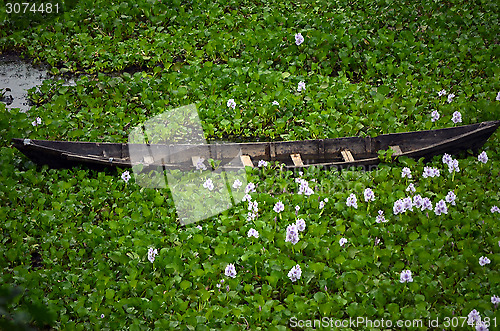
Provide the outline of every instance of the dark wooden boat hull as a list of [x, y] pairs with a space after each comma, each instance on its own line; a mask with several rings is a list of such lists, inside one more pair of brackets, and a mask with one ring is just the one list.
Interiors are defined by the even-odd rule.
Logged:
[[453, 154], [468, 150], [478, 151], [499, 126], [500, 121], [491, 121], [475, 124], [441, 129], [380, 135], [376, 137], [354, 137], [297, 141], [238, 143], [195, 145], [186, 144], [168, 145], [155, 144], [147, 145], [116, 143], [77, 142], [37, 140], [13, 139], [13, 145], [34, 162], [41, 165], [45, 164], [54, 168], [66, 168], [83, 165], [96, 169], [115, 167], [128, 168], [140, 163], [147, 167], [178, 168], [194, 168], [193, 158], [221, 160], [228, 168], [242, 166], [229, 161], [241, 160], [240, 155], [247, 155], [255, 167], [259, 160], [283, 162], [287, 169], [303, 168], [314, 165], [328, 168], [333, 167], [341, 168], [361, 166], [369, 170], [379, 164], [378, 151], [386, 150], [392, 146], [399, 152], [397, 156], [405, 156], [418, 159], [423, 157], [427, 159], [444, 153]]

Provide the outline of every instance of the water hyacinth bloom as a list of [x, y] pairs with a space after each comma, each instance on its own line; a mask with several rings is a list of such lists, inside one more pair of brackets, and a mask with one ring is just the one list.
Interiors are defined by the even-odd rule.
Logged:
[[292, 282], [294, 282], [301, 278], [302, 271], [299, 265], [298, 264], [295, 266], [289, 271], [288, 276]]
[[442, 90], [438, 92], [438, 96], [440, 96], [440, 97], [444, 95], [446, 95], [446, 90], [442, 89], [444, 90]]
[[272, 105], [279, 107], [279, 102], [275, 100], [275, 101], [272, 102]]
[[451, 174], [453, 171], [458, 172], [460, 171], [458, 160], [454, 159], [452, 159], [452, 160], [448, 165], [448, 169]]
[[451, 205], [456, 205], [455, 201], [456, 197], [456, 196], [453, 191], [449, 191], [446, 197], [445, 198], [446, 202], [453, 204]]
[[495, 100], [498, 101], [500, 101], [500, 92], [498, 92]]
[[411, 210], [409, 211], [413, 211], [413, 204], [412, 199], [411, 197], [407, 197], [402, 199], [402, 205], [404, 209], [404, 211]]
[[447, 165], [449, 165], [453, 160], [453, 159], [450, 154], [445, 153], [442, 158], [442, 162]]
[[452, 122], [456, 124], [462, 122], [462, 117], [460, 112], [456, 111], [453, 114], [452, 118]]
[[227, 107], [234, 109], [235, 109], [236, 105], [235, 101], [233, 100], [235, 99], [229, 99], [227, 102]]
[[455, 94], [451, 93], [452, 94], [449, 94], [447, 98], [447, 102], [450, 103], [452, 102], [454, 97], [455, 97]]
[[304, 90], [305, 90], [306, 86], [304, 81], [300, 81], [298, 84], [298, 92], [300, 92]]
[[279, 213], [284, 210], [284, 204], [280, 201], [278, 201], [275, 205], [273, 209], [276, 213]]
[[295, 209], [297, 213], [300, 209], [300, 206], [296, 205], [295, 208]]
[[149, 248], [148, 253], [148, 259], [152, 264], [155, 260], [155, 257], [158, 253], [157, 249], [153, 248]]
[[432, 177], [439, 177], [440, 175], [440, 173], [439, 169], [431, 167], [426, 166], [425, 168], [424, 166], [424, 171], [422, 176], [425, 178]]
[[248, 231], [247, 235], [250, 239], [250, 237], [259, 238], [259, 234], [258, 231], [252, 228]]
[[394, 215], [399, 215], [397, 214], [404, 213], [406, 211], [404, 207], [403, 200], [404, 199], [399, 199], [395, 201], [393, 207], [393, 211]]
[[199, 228], [197, 229], [202, 230], [202, 226], [200, 225], [196, 226], [196, 228]]
[[207, 168], [204, 163], [204, 158], [199, 158], [198, 161], [197, 161], [195, 166], [197, 170], [206, 170]]
[[225, 269], [225, 275], [228, 277], [235, 278], [237, 273], [236, 272], [234, 264], [228, 264]]
[[478, 331], [489, 331], [488, 326], [487, 328], [487, 323], [483, 322], [478, 322], [475, 326], [475, 330]]
[[481, 322], [481, 318], [479, 313], [478, 311], [474, 309], [468, 315], [468, 317], [467, 324], [472, 325], [476, 325], [476, 324]]
[[121, 176], [122, 179], [126, 182], [128, 182], [131, 178], [129, 171], [124, 171]]
[[400, 275], [400, 281], [401, 283], [408, 282], [413, 282], [413, 280], [412, 275], [410, 270], [403, 270]]
[[100, 316], [101, 319], [105, 317], [104, 313], [103, 315], [102, 313]]
[[436, 122], [440, 117], [440, 115], [438, 111], [436, 110], [434, 110], [431, 114], [431, 120], [432, 122]]
[[256, 191], [255, 188], [256, 187], [254, 183], [250, 182], [249, 182], [246, 187], [245, 189], [245, 193], [255, 192]]
[[214, 185], [211, 179], [207, 179], [203, 185], [203, 187], [211, 191], [214, 189]]
[[324, 201], [320, 201], [319, 205], [319, 209], [323, 209], [325, 204]]
[[420, 209], [422, 207], [423, 203], [423, 198], [419, 195], [415, 195], [413, 198], [413, 206], [415, 206], [415, 207]]
[[383, 223], [387, 222], [387, 221], [384, 216], [384, 212], [381, 210], [378, 211], [378, 216], [376, 218], [376, 222], [379, 223]]
[[491, 262], [489, 258], [482, 256], [481, 258], [480, 256], [479, 262], [480, 266], [483, 266], [490, 263]]
[[295, 33], [295, 42], [298, 47], [300, 45], [304, 42], [304, 38], [301, 33], [297, 33], [296, 35]]
[[297, 219], [295, 224], [298, 231], [302, 232], [304, 231], [306, 227], [306, 223], [305, 223], [304, 219], [300, 218], [298, 219]]
[[374, 201], [375, 199], [374, 193], [370, 188], [366, 188], [364, 191], [364, 196], [365, 202]]
[[401, 173], [402, 178], [405, 178], [406, 177], [410, 179], [412, 178], [411, 171], [408, 167], [404, 167], [402, 170], [402, 175]]
[[238, 179], [236, 179], [233, 183], [232, 187], [235, 189], [237, 189], [241, 187], [242, 186], [242, 182]]
[[347, 197], [346, 205], [349, 207], [355, 207], [353, 208], [357, 209], [357, 199], [356, 197], [352, 192], [348, 198]]
[[268, 163], [267, 161], [263, 160], [259, 160], [258, 165], [258, 167], [267, 167]]
[[499, 213], [500, 213], [500, 209], [499, 207], [495, 205], [496, 206], [492, 206], [490, 211], [492, 212], [490, 213], [496, 213], [494, 212]]
[[482, 162], [483, 163], [487, 163], [488, 161], [488, 157], [485, 151], [484, 151], [478, 155], [478, 161]]
[[428, 210], [433, 210], [432, 202], [431, 202], [429, 198], [425, 197], [422, 201], [421, 211]]
[[413, 183], [410, 183], [406, 189], [406, 192], [409, 192], [414, 193], [416, 190]]
[[341, 238], [339, 241], [339, 245], [342, 246], [347, 243], [347, 239], [345, 238]]
[[251, 197], [247, 192], [242, 199], [242, 201], [246, 201], [250, 202], [251, 201]]
[[491, 298], [491, 302], [496, 305], [496, 304], [500, 303], [500, 298], [495, 295], [494, 294]]
[[[296, 224], [292, 224], [288, 226], [286, 230], [286, 235], [285, 242], [289, 242], [294, 245], [299, 242], [298, 229]], [[305, 227], [305, 222], [304, 225]]]
[[439, 216], [440, 215], [444, 213], [445, 215], [448, 212], [446, 204], [444, 200], [440, 200], [436, 205], [434, 210], [435, 214]]

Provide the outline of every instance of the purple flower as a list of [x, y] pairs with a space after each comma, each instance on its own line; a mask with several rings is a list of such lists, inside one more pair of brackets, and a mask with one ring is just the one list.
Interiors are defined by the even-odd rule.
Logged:
[[292, 224], [288, 226], [286, 230], [286, 235], [285, 242], [289, 242], [293, 245], [294, 245], [299, 242], [298, 229], [296, 224]]
[[460, 170], [458, 160], [454, 159], [452, 159], [448, 165], [449, 168], [448, 169], [451, 174], [454, 171], [459, 172]]
[[450, 103], [452, 102], [454, 97], [455, 97], [455, 94], [451, 93], [452, 94], [449, 94], [447, 98], [447, 102]]
[[299, 265], [298, 264], [295, 266], [289, 271], [288, 276], [292, 282], [294, 282], [301, 278], [302, 271]]
[[203, 185], [203, 187], [211, 191], [214, 189], [214, 185], [211, 179], [207, 179]]
[[468, 319], [467, 324], [472, 325], [474, 325], [481, 322], [481, 320], [480, 315], [478, 311], [474, 309], [468, 315]]
[[496, 206], [492, 206], [490, 211], [492, 212], [490, 213], [496, 213], [494, 212], [499, 213], [500, 213], [500, 209], [499, 207], [495, 205]]
[[250, 239], [250, 237], [259, 238], [259, 234], [258, 231], [252, 228], [248, 231], [247, 235]]
[[379, 223], [383, 223], [387, 222], [387, 221], [384, 216], [384, 212], [381, 210], [378, 211], [378, 216], [376, 218], [376, 222]]
[[202, 230], [202, 226], [200, 225], [196, 226], [196, 228], [199, 228], [197, 229]]
[[41, 124], [42, 122], [40, 117], [38, 117], [33, 121], [31, 122], [32, 126], [36, 126]]
[[275, 205], [273, 209], [276, 213], [279, 213], [284, 210], [284, 204], [280, 201], [278, 201]]
[[422, 201], [421, 211], [428, 210], [432, 210], [433, 208], [432, 203], [429, 198], [425, 197]]
[[490, 262], [489, 258], [482, 256], [481, 258], [480, 256], [479, 262], [480, 266], [483, 266], [490, 263], [491, 261]]
[[450, 154], [445, 153], [442, 158], [442, 162], [447, 165], [449, 165], [453, 160], [453, 159]]
[[345, 238], [341, 238], [339, 241], [339, 245], [342, 246], [347, 243], [347, 239]]
[[251, 197], [247, 192], [247, 195], [246, 193], [242, 199], [242, 201], [249, 201], [250, 203], [251, 199]]
[[258, 165], [258, 167], [267, 167], [268, 163], [267, 161], [263, 160], [259, 160]]
[[297, 46], [302, 44], [304, 42], [304, 38], [301, 33], [297, 33], [296, 35], [295, 33], [295, 42]]
[[494, 304], [496, 304], [500, 303], [500, 298], [495, 295], [494, 294], [491, 298], [491, 302]]
[[410, 270], [403, 270], [400, 275], [400, 281], [401, 283], [408, 282], [413, 282], [413, 280], [412, 275]]
[[225, 269], [225, 275], [228, 277], [235, 278], [237, 273], [236, 272], [234, 264], [228, 264]]
[[234, 109], [235, 109], [236, 105], [235, 101], [233, 100], [235, 99], [229, 99], [227, 102], [227, 107]]
[[453, 114], [452, 119], [453, 123], [457, 124], [458, 123], [462, 122], [462, 117], [460, 112], [456, 111]]
[[485, 322], [478, 322], [475, 327], [475, 330], [478, 331], [489, 331], [489, 330]]
[[484, 151], [478, 155], [478, 160], [483, 163], [487, 163], [488, 159], [488, 157], [485, 151]]
[[366, 188], [364, 191], [364, 198], [366, 202], [373, 201], [375, 200], [374, 193], [370, 188]]
[[305, 230], [306, 226], [306, 224], [304, 220], [305, 219], [300, 218], [298, 219], [297, 219], [295, 224], [297, 229], [297, 230], [301, 232]]
[[440, 200], [436, 205], [434, 211], [437, 216], [441, 215], [442, 213], [447, 214], [448, 211], [447, 208], [446, 204], [444, 200]]
[[101, 319], [105, 317], [104, 313], [103, 315], [102, 313], [100, 316]]
[[425, 178], [432, 177], [438, 177], [440, 176], [440, 172], [439, 169], [431, 167], [426, 167], [428, 166], [424, 167], [424, 171], [422, 176]]
[[233, 184], [232, 187], [235, 189], [237, 189], [241, 187], [242, 186], [242, 182], [238, 179], [236, 179]]
[[436, 110], [434, 110], [431, 114], [431, 120], [432, 122], [436, 122], [440, 117], [440, 115], [438, 111]]
[[404, 213], [406, 211], [404, 207], [403, 200], [404, 199], [399, 199], [395, 201], [393, 207], [393, 211], [394, 215], [399, 215], [397, 214]]
[[123, 179], [127, 184], [128, 182], [131, 178], [129, 171], [124, 171], [121, 176], [122, 180]]
[[402, 175], [401, 173], [402, 178], [405, 178], [406, 177], [410, 179], [412, 178], [411, 171], [408, 167], [404, 167], [402, 170]]
[[298, 84], [298, 92], [300, 92], [304, 90], [305, 90], [306, 86], [304, 81], [300, 81]]
[[207, 168], [203, 162], [204, 162], [204, 158], [199, 158], [198, 161], [197, 161], [195, 166], [197, 170], [206, 170]]
[[438, 92], [438, 96], [440, 96], [440, 97], [446, 94], [446, 90], [442, 89], [444, 90], [442, 90]]
[[325, 205], [324, 201], [320, 201], [319, 205], [319, 209], [323, 209]]
[[149, 248], [148, 253], [148, 259], [152, 264], [155, 260], [155, 257], [158, 253], [157, 249], [151, 248]]
[[498, 92], [496, 97], [496, 101], [500, 101], [500, 92]]
[[255, 184], [251, 182], [249, 182], [246, 187], [245, 189], [245, 193], [255, 192], [256, 191], [255, 188]]
[[455, 201], [456, 197], [456, 196], [453, 191], [449, 191], [446, 197], [445, 198], [446, 202], [453, 204], [451, 205], [456, 205]]
[[275, 100], [275, 101], [272, 102], [272, 105], [279, 107], [279, 102]]
[[413, 198], [413, 205], [417, 208], [421, 208], [423, 204], [423, 200], [421, 196], [419, 195], [415, 195]]
[[416, 190], [413, 183], [410, 183], [406, 189], [406, 192], [409, 192], [414, 193]]
[[408, 210], [413, 211], [413, 206], [412, 199], [411, 197], [407, 197], [403, 199], [402, 198], [402, 202], [404, 210], [406, 211]]
[[346, 205], [349, 207], [355, 207], [353, 208], [357, 209], [357, 199], [356, 197], [352, 192], [348, 198], [347, 197]]

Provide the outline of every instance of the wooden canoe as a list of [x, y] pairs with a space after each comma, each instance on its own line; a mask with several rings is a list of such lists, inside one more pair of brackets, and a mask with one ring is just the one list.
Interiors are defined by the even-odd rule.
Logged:
[[417, 159], [423, 157], [428, 159], [436, 155], [447, 153], [452, 155], [467, 150], [477, 152], [500, 125], [500, 121], [489, 121], [476, 124], [440, 129], [380, 135], [376, 137], [353, 137], [296, 141], [235, 143], [195, 145], [189, 144], [164, 145], [158, 144], [142, 144], [54, 141], [22, 139], [12, 139], [13, 145], [33, 161], [38, 164], [56, 168], [65, 168], [81, 165], [96, 169], [103, 169], [107, 167], [117, 167], [128, 168], [141, 163], [147, 167], [180, 168], [194, 168], [200, 158], [204, 159], [206, 164], [208, 159], [221, 160], [223, 164], [234, 165], [235, 159], [248, 166], [257, 166], [260, 160], [282, 162], [287, 169], [296, 169], [314, 165], [328, 168], [333, 167], [341, 168], [361, 166], [368, 171], [379, 164], [378, 151], [391, 148], [395, 151], [393, 156], [405, 156]]

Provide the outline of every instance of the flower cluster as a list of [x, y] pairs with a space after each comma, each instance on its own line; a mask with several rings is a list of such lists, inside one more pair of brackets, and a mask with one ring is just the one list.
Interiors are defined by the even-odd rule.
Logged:
[[452, 119], [453, 123], [457, 124], [458, 123], [462, 122], [462, 117], [460, 112], [456, 111], [453, 114]]
[[252, 193], [256, 192], [256, 187], [254, 183], [250, 182], [249, 182], [246, 187], [245, 189], [245, 193], [248, 194], [248, 193]]
[[235, 109], [236, 105], [235, 101], [233, 100], [235, 99], [229, 99], [227, 102], [227, 107], [234, 109]]
[[443, 163], [447, 165], [448, 165], [448, 169], [451, 174], [454, 171], [459, 172], [460, 170], [458, 162], [458, 160], [454, 159], [448, 154], [445, 153], [442, 159]]
[[258, 231], [252, 228], [248, 231], [247, 235], [250, 239], [250, 237], [259, 238], [259, 234]]
[[453, 191], [449, 191], [446, 197], [445, 198], [445, 199], [447, 203], [451, 203], [452, 205], [456, 205], [455, 201], [456, 197], [456, 196]]
[[365, 202], [374, 201], [375, 199], [374, 193], [371, 188], [366, 188], [364, 191], [364, 198]]
[[479, 262], [480, 266], [483, 266], [490, 263], [491, 262], [489, 258], [482, 256], [479, 258]]
[[447, 98], [447, 102], [450, 103], [452, 102], [454, 97], [455, 97], [455, 94], [451, 93], [449, 94], [448, 94]]
[[258, 202], [256, 201], [248, 200], [248, 209], [249, 211], [247, 217], [247, 221], [252, 221], [258, 217]]
[[[286, 230], [286, 235], [285, 242], [289, 242], [293, 244], [294, 246], [299, 240], [298, 229], [297, 224], [291, 224], [290, 226], [289, 224]], [[305, 224], [304, 222], [304, 226], [305, 228]]]
[[424, 167], [424, 171], [422, 175], [424, 177], [422, 178], [434, 177], [438, 177], [440, 176], [440, 172], [439, 169], [432, 167], [426, 167], [428, 166]]
[[121, 176], [122, 180], [123, 179], [127, 184], [128, 182], [131, 178], [131, 176], [129, 172], [130, 171], [124, 171]]
[[288, 276], [292, 282], [294, 282], [301, 278], [302, 271], [299, 265], [298, 264], [292, 268], [288, 273]]
[[322, 201], [320, 201], [319, 206], [320, 209], [323, 209], [326, 203], [329, 201], [328, 198], [326, 198]]
[[341, 238], [339, 241], [339, 245], [342, 246], [347, 243], [347, 239], [345, 238]]
[[395, 201], [393, 207], [393, 211], [394, 215], [398, 215], [399, 214], [404, 213], [409, 210], [409, 211], [413, 211], [413, 202], [411, 197], [405, 197], [407, 198], [402, 198]]
[[438, 94], [439, 97], [446, 95], [446, 90], [442, 89], [444, 90], [439, 91]]
[[155, 260], [155, 258], [158, 253], [157, 249], [155, 248], [149, 248], [148, 253], [148, 259], [152, 264]]
[[233, 183], [232, 187], [235, 189], [239, 189], [242, 185], [242, 182], [238, 179], [236, 179]]
[[197, 161], [195, 166], [197, 170], [206, 170], [207, 168], [204, 163], [205, 159], [203, 158], [199, 158], [198, 161]]
[[498, 92], [495, 100], [498, 101], [500, 101], [500, 92]]
[[304, 231], [306, 227], [306, 223], [305, 223], [304, 219], [300, 218], [298, 219], [297, 219], [295, 224], [297, 228], [298, 231], [302, 232]]
[[412, 275], [410, 270], [403, 270], [400, 275], [400, 281], [401, 283], [408, 282], [413, 282], [413, 280]]
[[440, 200], [436, 205], [434, 209], [435, 214], [439, 216], [440, 215], [444, 213], [445, 214], [449, 213], [448, 212], [447, 206], [444, 200]]
[[42, 124], [42, 121], [40, 117], [35, 117], [37, 118], [33, 121], [32, 121], [31, 125], [32, 123], [32, 126], [36, 126]]
[[298, 47], [300, 45], [304, 42], [304, 38], [301, 33], [297, 33], [296, 35], [295, 33], [295, 42]]
[[410, 179], [412, 178], [411, 170], [407, 167], [404, 167], [402, 170], [402, 175], [401, 173], [402, 178], [408, 177], [406, 178]]
[[300, 92], [304, 90], [305, 90], [306, 86], [304, 81], [300, 81], [298, 84], [298, 86], [297, 91]]
[[491, 302], [496, 305], [500, 303], [500, 298], [498, 296], [494, 295], [491, 298]]
[[483, 163], [487, 163], [488, 161], [488, 157], [485, 151], [484, 151], [478, 155], [478, 161], [482, 162]]
[[227, 265], [225, 269], [225, 275], [228, 277], [235, 278], [237, 273], [236, 272], [234, 264], [231, 264], [231, 263]]
[[304, 179], [300, 178], [296, 178], [294, 182], [299, 183], [299, 188], [298, 193], [299, 195], [302, 194], [309, 196], [315, 193], [314, 192], [309, 186], [309, 183]]
[[275, 100], [275, 101], [272, 102], [272, 105], [279, 107], [279, 102]]
[[284, 210], [284, 204], [280, 201], [278, 201], [273, 208], [273, 210], [277, 213], [279, 213]]
[[376, 218], [376, 222], [379, 223], [384, 223], [389, 221], [387, 220], [386, 220], [384, 216], [384, 212], [381, 210], [378, 211], [378, 216]]
[[349, 207], [354, 207], [356, 210], [358, 206], [357, 203], [357, 199], [356, 197], [352, 192], [348, 198], [347, 197], [346, 205]]
[[440, 116], [439, 112], [436, 110], [434, 110], [431, 114], [431, 121], [433, 122], [437, 122], [435, 121], [439, 120]]
[[203, 185], [203, 187], [211, 191], [214, 189], [214, 185], [211, 179], [207, 179]]
[[491, 212], [492, 213], [496, 213], [494, 212], [499, 213], [500, 213], [500, 209], [499, 207], [495, 205], [496, 206], [492, 206], [490, 210]]
[[258, 167], [267, 167], [268, 163], [267, 161], [263, 160], [259, 160], [258, 165]]

